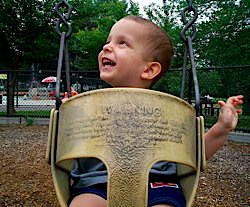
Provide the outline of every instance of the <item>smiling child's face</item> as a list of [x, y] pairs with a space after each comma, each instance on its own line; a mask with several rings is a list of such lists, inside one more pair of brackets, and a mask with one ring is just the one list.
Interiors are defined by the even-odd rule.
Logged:
[[142, 83], [141, 75], [143, 71], [147, 68], [147, 62], [143, 54], [145, 54], [145, 39], [146, 27], [139, 23], [131, 20], [125, 19], [120, 19], [112, 28], [108, 37], [107, 42], [104, 46], [98, 57], [99, 66], [100, 74], [101, 79], [108, 83], [114, 87], [142, 87]]

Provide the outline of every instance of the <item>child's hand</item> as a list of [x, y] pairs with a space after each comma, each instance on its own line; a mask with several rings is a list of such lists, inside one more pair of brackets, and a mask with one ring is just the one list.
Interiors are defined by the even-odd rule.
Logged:
[[233, 96], [228, 98], [226, 102], [222, 101], [218, 101], [218, 103], [221, 107], [218, 123], [219, 124], [223, 127], [226, 132], [230, 132], [232, 130], [236, 128], [238, 121], [238, 114], [242, 112], [242, 111], [243, 110], [235, 108], [243, 104], [243, 96], [241, 95], [236, 95], [238, 96]]
[[[63, 97], [62, 102], [65, 102], [68, 98], [68, 92], [65, 92], [64, 95], [64, 99]], [[71, 96], [74, 96], [78, 94], [75, 90], [71, 88]]]

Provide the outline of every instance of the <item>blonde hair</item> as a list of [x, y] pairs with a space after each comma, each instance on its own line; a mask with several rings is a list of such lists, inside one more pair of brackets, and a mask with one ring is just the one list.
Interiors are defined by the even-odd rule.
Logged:
[[145, 47], [145, 51], [147, 51], [147, 57], [146, 55], [147, 60], [152, 61], [158, 62], [160, 63], [162, 68], [161, 72], [156, 79], [157, 80], [163, 76], [165, 72], [169, 70], [171, 66], [173, 58], [174, 53], [172, 40], [171, 39], [167, 33], [167, 32], [157, 25], [151, 21], [139, 16], [127, 16], [122, 19], [130, 20], [134, 21], [145, 26], [147, 33], [145, 33], [145, 41], [146, 39]]

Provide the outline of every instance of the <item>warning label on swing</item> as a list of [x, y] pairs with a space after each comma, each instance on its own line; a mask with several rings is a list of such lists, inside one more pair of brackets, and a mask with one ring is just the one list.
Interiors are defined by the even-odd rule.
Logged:
[[105, 141], [106, 144], [111, 145], [115, 143], [117, 139], [122, 139], [125, 145], [130, 144], [143, 146], [141, 145], [151, 144], [155, 145], [159, 143], [163, 144], [164, 142], [168, 143], [171, 142], [181, 144], [183, 144], [186, 136], [193, 135], [189, 122], [180, 117], [175, 118], [171, 113], [165, 112], [162, 107], [149, 105], [138, 106], [131, 102], [127, 102], [122, 105], [100, 105], [100, 108], [95, 113], [86, 115], [81, 113], [75, 114], [74, 119], [66, 121], [64, 133], [62, 139], [63, 142], [67, 142], [80, 139], [99, 139]]

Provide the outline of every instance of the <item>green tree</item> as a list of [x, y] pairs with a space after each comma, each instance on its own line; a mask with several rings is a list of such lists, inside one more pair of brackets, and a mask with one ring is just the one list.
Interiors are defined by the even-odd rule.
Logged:
[[[250, 76], [246, 75], [246, 69], [242, 70], [241, 65], [250, 65], [250, 19], [249, 15], [250, 11], [250, 4], [249, 0], [243, 0], [235, 1], [231, 0], [225, 1], [204, 1], [202, 0], [198, 2], [200, 14], [203, 19], [199, 25], [197, 44], [197, 52], [200, 56], [199, 57], [203, 66], [240, 66], [233, 69], [225, 69], [218, 72], [221, 82], [224, 87], [223, 92], [226, 92], [227, 96], [234, 95], [241, 92], [245, 97], [244, 108], [243, 113], [250, 114], [250, 97], [249, 93], [250, 89]], [[216, 85], [219, 83], [215, 82], [213, 83]]]
[[76, 11], [72, 20], [72, 23], [76, 29], [76, 30], [70, 41], [71, 46], [72, 67], [77, 70], [98, 70], [97, 57], [101, 49], [103, 44], [105, 43], [110, 29], [115, 22], [121, 18], [129, 14], [138, 14], [139, 10], [138, 4], [131, 1], [127, 2], [123, 0], [110, 1], [88, 0], [83, 1], [71, 1]]
[[[201, 94], [209, 92], [213, 95], [223, 96], [227, 97], [241, 92], [245, 97], [245, 106], [250, 103], [250, 76], [246, 76], [246, 70], [242, 71], [240, 65], [250, 65], [250, 21], [249, 17], [250, 9], [250, 4], [249, 0], [244, 0], [234, 1], [235, 0], [222, 1], [218, 0], [214, 1], [198, 0], [193, 2], [193, 6], [198, 10], [199, 16], [196, 23], [197, 31], [197, 37], [193, 44], [196, 64], [197, 68], [205, 67], [240, 66], [234, 69], [222, 70], [207, 72], [198, 71], [198, 75], [200, 84], [200, 90]], [[183, 61], [183, 44], [180, 40], [179, 33], [183, 26], [180, 20], [180, 11], [187, 6], [187, 2], [182, 0], [176, 1], [166, 1], [163, 7], [157, 7], [154, 3], [145, 9], [146, 13], [150, 19], [161, 25], [170, 35], [173, 38], [175, 47], [175, 58], [172, 68], [180, 68]], [[159, 81], [163, 83], [156, 85], [156, 89], [165, 90], [173, 88], [178, 88], [173, 86], [169, 87], [169, 82], [173, 79], [169, 74], [169, 80], [166, 76]], [[187, 20], [192, 19], [192, 13], [187, 15]], [[176, 79], [174, 83], [180, 85], [180, 79]]]
[[[14, 93], [16, 82], [17, 72], [21, 69], [25, 69], [30, 68], [32, 64], [47, 62], [49, 65], [57, 59], [59, 44], [59, 38], [55, 31], [55, 21], [57, 21], [53, 8], [60, 1], [54, 0], [18, 0], [14, 1], [10, 0], [0, 0], [0, 62], [1, 60], [0, 70], [9, 70], [8, 110], [10, 114], [14, 114]], [[69, 48], [71, 53], [71, 63], [77, 69], [87, 70], [90, 69], [97, 69], [97, 64], [96, 57], [107, 37], [108, 31], [112, 24], [120, 18], [128, 14], [136, 14], [139, 10], [138, 4], [132, 1], [118, 0], [113, 1], [107, 0], [71, 0], [67, 2], [74, 7], [71, 23], [72, 23], [73, 33]], [[62, 8], [62, 13], [64, 12]]]
[[[58, 54], [59, 38], [54, 29], [56, 15], [54, 14], [52, 8], [60, 1], [50, 0], [0, 0], [0, 69], [7, 69], [11, 71], [17, 71], [21, 69], [28, 68], [33, 63], [40, 63], [57, 59]], [[222, 1], [218, 0], [214, 1], [197, 0], [192, 2], [198, 10], [199, 14], [199, 18], [196, 23], [197, 27], [197, 38], [194, 42], [194, 51], [197, 67], [211, 67], [230, 65], [245, 65], [249, 64], [250, 58], [249, 56], [250, 40], [249, 32], [250, 26], [249, 12], [250, 4], [249, 0], [235, 0]], [[73, 6], [74, 9], [71, 20], [73, 30], [73, 34], [69, 42], [70, 58], [72, 69], [83, 70], [97, 70], [97, 56], [102, 46], [105, 42], [110, 28], [117, 20], [126, 15], [131, 14], [139, 14], [139, 5], [131, 0], [68, 0], [69, 4]], [[155, 22], [165, 29], [172, 38], [174, 43], [175, 57], [172, 68], [181, 68], [183, 61], [183, 51], [184, 47], [180, 37], [180, 32], [183, 27], [181, 20], [180, 11], [187, 6], [187, 1], [181, 0], [175, 1], [164, 1], [164, 6], [159, 6], [153, 3], [144, 9], [147, 17]], [[228, 90], [228, 95], [238, 91], [248, 97], [246, 102], [250, 102], [249, 94], [250, 88], [250, 77], [239, 71], [224, 71], [218, 72], [212, 72], [208, 76], [214, 80], [214, 84], [206, 87], [206, 81], [203, 74], [199, 74], [199, 80], [205, 79], [200, 85], [202, 93], [211, 90], [215, 93], [219, 92], [223, 86], [230, 86], [236, 81], [243, 83], [234, 85], [234, 90]], [[170, 89], [177, 93], [181, 78], [170, 75], [161, 79], [157, 89], [166, 91]], [[13, 100], [16, 72], [10, 73], [9, 109], [11, 113], [14, 113]], [[169, 83], [174, 81], [174, 85]]]
[[10, 114], [14, 114], [14, 91], [16, 80], [18, 70], [29, 67], [33, 63], [40, 62], [48, 58], [54, 57], [53, 50], [53, 45], [55, 48], [55, 36], [52, 30], [53, 23], [51, 20], [51, 6], [55, 2], [52, 0], [43, 1], [25, 0], [27, 1], [19, 0], [14, 1], [10, 0], [1, 0], [0, 5], [0, 55], [1, 69], [9, 70], [10, 71], [9, 75], [8, 108]]
[[250, 10], [250, 2], [247, 0], [236, 1], [232, 0], [226, 1], [199, 1], [198, 7], [201, 12], [200, 13], [201, 18], [200, 19], [197, 42], [199, 46], [197, 51], [200, 55], [199, 59], [203, 60], [203, 65], [207, 66], [238, 65], [242, 65], [249, 64], [250, 58], [249, 50], [250, 48], [250, 35], [249, 37], [250, 28], [249, 24], [250, 24], [249, 14]]

